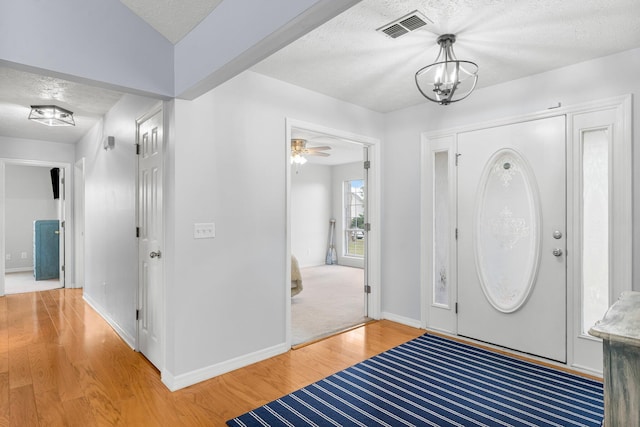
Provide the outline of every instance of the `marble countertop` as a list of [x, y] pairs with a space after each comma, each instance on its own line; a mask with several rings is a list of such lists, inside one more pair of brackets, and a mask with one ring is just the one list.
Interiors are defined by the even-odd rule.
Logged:
[[631, 291], [622, 293], [618, 301], [613, 304], [606, 313], [602, 320], [598, 321], [589, 331], [589, 334], [606, 340], [624, 343], [636, 346], [640, 346], [640, 292]]

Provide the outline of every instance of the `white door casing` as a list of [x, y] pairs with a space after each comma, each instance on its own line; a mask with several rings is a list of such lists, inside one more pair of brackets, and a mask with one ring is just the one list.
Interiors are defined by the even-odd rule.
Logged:
[[85, 159], [84, 157], [75, 162], [74, 175], [74, 222], [75, 226], [74, 230], [75, 252], [75, 266], [74, 283], [73, 287], [78, 288], [84, 287], [84, 273], [85, 243]]
[[66, 227], [66, 218], [65, 199], [67, 198], [66, 187], [65, 168], [59, 168], [58, 184], [59, 192], [58, 207], [59, 229], [59, 276], [60, 286], [64, 289], [66, 281], [66, 249], [65, 245]]
[[[586, 137], [592, 133], [602, 132], [606, 135], [608, 174], [609, 199], [607, 232], [608, 264], [609, 305], [613, 304], [622, 292], [630, 291], [632, 287], [632, 175], [631, 96], [627, 95], [590, 106], [570, 115], [568, 125], [569, 143], [568, 154], [571, 158], [568, 170], [568, 182], [571, 196], [568, 205], [575, 219], [572, 224], [572, 237], [569, 241], [569, 250], [577, 254], [583, 254], [588, 243], [583, 241], [584, 217], [583, 207], [584, 175], [584, 146]], [[586, 333], [591, 325], [583, 324], [584, 301], [586, 297], [583, 287], [585, 269], [581, 257], [575, 257], [575, 261], [568, 270], [569, 282], [574, 284], [569, 288], [571, 319], [569, 332], [568, 349], [571, 365], [576, 368], [595, 373], [602, 373], [602, 340]]]
[[380, 155], [381, 149], [380, 140], [373, 138], [294, 119], [286, 118], [285, 123], [286, 131], [284, 149], [284, 156], [286, 171], [286, 183], [285, 187], [286, 199], [286, 214], [285, 239], [286, 243], [285, 266], [285, 276], [286, 338], [287, 345], [291, 345], [291, 298], [290, 291], [291, 269], [291, 188], [290, 146], [292, 128], [306, 130], [331, 136], [359, 144], [367, 148], [367, 155], [371, 165], [367, 172], [366, 185], [366, 210], [367, 220], [371, 225], [371, 231], [366, 233], [366, 282], [371, 288], [371, 293], [365, 295], [368, 318], [379, 319], [381, 315], [380, 308], [380, 241]]
[[458, 334], [562, 362], [566, 361], [566, 290], [565, 117], [560, 116], [458, 134]]
[[[458, 334], [457, 316], [454, 311], [454, 302], [449, 308], [435, 303], [432, 298], [438, 277], [433, 269], [437, 267], [436, 251], [435, 218], [436, 202], [434, 156], [436, 152], [448, 153], [452, 166], [455, 155], [457, 136], [461, 133], [533, 120], [561, 116], [567, 116], [566, 128], [567, 210], [566, 224], [567, 270], [567, 323], [566, 328], [567, 364], [579, 370], [595, 374], [602, 374], [601, 341], [585, 333], [582, 323], [582, 255], [583, 250], [581, 238], [582, 222], [582, 139], [584, 135], [605, 128], [609, 139], [609, 206], [610, 217], [609, 230], [609, 282], [610, 303], [614, 302], [619, 294], [632, 288], [632, 229], [632, 94], [545, 110], [521, 116], [430, 132], [422, 134], [422, 233], [421, 281], [422, 285], [422, 327], [436, 329], [453, 334]], [[447, 261], [452, 270], [447, 277], [450, 293], [456, 298], [458, 281], [455, 275], [457, 254], [455, 228], [451, 226], [450, 235], [451, 259]], [[453, 217], [457, 218], [458, 209], [455, 193], [447, 208]], [[448, 185], [456, 189], [455, 175], [450, 175]]]
[[[5, 244], [6, 229], [7, 225], [5, 220], [6, 196], [5, 190], [6, 172], [6, 165], [18, 165], [33, 166], [51, 168], [59, 168], [61, 172], [61, 176], [69, 176], [70, 164], [36, 160], [12, 159], [3, 159], [0, 159], [0, 237], [0, 253], [0, 257], [3, 261], [0, 265], [0, 296], [5, 295], [5, 264], [4, 262], [6, 249]], [[62, 196], [64, 189], [60, 186], [60, 195], [59, 220], [64, 221], [66, 226], [73, 222], [66, 213], [71, 212], [71, 198], [67, 195], [64, 199]], [[64, 251], [73, 252], [73, 246], [71, 241], [66, 241], [70, 237], [69, 233], [61, 233], [60, 237], [61, 243], [61, 260], [65, 259], [66, 267], [73, 267], [75, 260], [66, 258]], [[64, 276], [60, 276], [60, 283], [61, 287], [65, 286]]]
[[163, 112], [161, 108], [137, 121], [138, 165], [138, 211], [139, 233], [139, 281], [137, 325], [138, 333], [138, 349], [157, 368], [162, 369], [162, 331], [163, 325], [161, 312], [163, 300], [163, 269], [164, 265], [162, 256], [163, 244], [163, 166], [164, 157]]

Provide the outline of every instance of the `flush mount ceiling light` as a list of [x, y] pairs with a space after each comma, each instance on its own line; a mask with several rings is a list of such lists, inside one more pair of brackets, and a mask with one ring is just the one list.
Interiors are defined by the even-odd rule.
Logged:
[[54, 105], [43, 105], [41, 106], [31, 106], [31, 111], [28, 118], [29, 119], [48, 126], [76, 126], [73, 117], [73, 112]]
[[467, 97], [475, 88], [477, 81], [478, 66], [473, 62], [456, 59], [452, 47], [456, 40], [456, 36], [452, 34], [445, 34], [438, 37], [437, 41], [440, 46], [440, 51], [434, 63], [417, 71], [415, 77], [416, 84], [422, 95], [431, 101], [444, 105], [459, 101]]

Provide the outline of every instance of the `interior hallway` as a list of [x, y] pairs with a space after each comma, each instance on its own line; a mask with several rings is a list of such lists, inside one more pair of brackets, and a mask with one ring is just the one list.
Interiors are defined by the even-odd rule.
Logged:
[[10, 295], [0, 298], [0, 425], [38, 426], [67, 425], [71, 426], [106, 425], [166, 426], [224, 425], [225, 421], [418, 336], [425, 331], [386, 321], [374, 322], [370, 324], [172, 393], [161, 383], [159, 373], [144, 357], [130, 349], [100, 316], [82, 300], [82, 289], [59, 289], [41, 292]]

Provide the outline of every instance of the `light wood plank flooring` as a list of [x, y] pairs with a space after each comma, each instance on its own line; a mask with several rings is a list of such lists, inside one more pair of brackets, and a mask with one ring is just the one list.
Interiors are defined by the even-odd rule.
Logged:
[[58, 289], [49, 291], [11, 295], [0, 297], [0, 426], [223, 426], [227, 420], [418, 336], [424, 331], [385, 321], [376, 322], [172, 393], [161, 383], [158, 371], [139, 354], [131, 350], [115, 333], [82, 299], [82, 290]]

